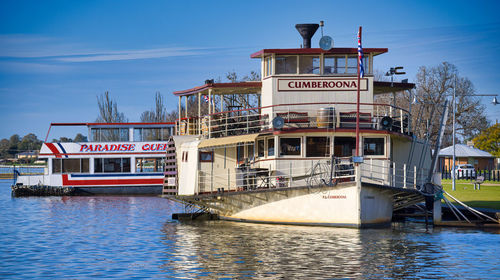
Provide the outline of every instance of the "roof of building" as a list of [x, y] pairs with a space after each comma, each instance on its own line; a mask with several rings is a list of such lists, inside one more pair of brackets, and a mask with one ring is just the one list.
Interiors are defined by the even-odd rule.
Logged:
[[209, 89], [217, 90], [217, 94], [223, 94], [246, 93], [255, 93], [260, 92], [262, 85], [262, 81], [249, 81], [245, 82], [241, 82], [233, 83], [229, 82], [225, 83], [205, 83], [204, 85], [189, 89], [177, 91], [173, 92], [174, 95], [179, 96], [183, 96], [196, 94], [200, 92], [203, 94], [207, 94]]
[[[458, 157], [481, 157], [494, 158], [494, 156], [487, 152], [481, 150], [474, 147], [468, 146], [464, 144], [456, 144], [455, 147], [455, 156]], [[453, 145], [448, 147], [440, 150], [439, 155], [440, 156], [453, 156]]]
[[[333, 48], [329, 50], [324, 50], [320, 48], [297, 48], [293, 49], [263, 49], [250, 55], [251, 58], [260, 58], [268, 56], [273, 54], [284, 55], [298, 55], [305, 54], [303, 55], [326, 54], [353, 54], [353, 55], [358, 53], [358, 48]], [[388, 48], [363, 48], [363, 53], [372, 53], [373, 55], [377, 55], [388, 52]]]

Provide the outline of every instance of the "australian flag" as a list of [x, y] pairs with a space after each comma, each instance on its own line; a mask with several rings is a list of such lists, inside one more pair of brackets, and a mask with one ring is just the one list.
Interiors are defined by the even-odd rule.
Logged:
[[363, 55], [363, 52], [361, 42], [361, 33], [360, 35], [361, 30], [359, 31], [358, 32], [357, 38], [358, 40], [358, 51], [359, 69], [359, 73], [360, 77], [363, 77], [364, 75]]
[[202, 97], [205, 102], [205, 103], [209, 103], [209, 97], [207, 95], [203, 95]]

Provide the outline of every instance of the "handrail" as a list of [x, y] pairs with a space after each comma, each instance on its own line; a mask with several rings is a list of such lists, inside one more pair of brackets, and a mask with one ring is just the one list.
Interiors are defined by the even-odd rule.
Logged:
[[[289, 168], [283, 168], [275, 170], [270, 170], [266, 168], [251, 168], [250, 165], [244, 168], [224, 169], [227, 174], [214, 174], [210, 171], [204, 171], [200, 170], [198, 174], [198, 193], [208, 193], [220, 191], [222, 189], [229, 192], [248, 191], [270, 188], [290, 188], [300, 186], [314, 186], [327, 185], [331, 177], [333, 183], [354, 181], [355, 176], [355, 168], [352, 162], [351, 158], [335, 158], [334, 169], [332, 173], [331, 169], [332, 165], [330, 159], [316, 160], [311, 160], [298, 166], [293, 167], [291, 162]], [[417, 170], [416, 166], [408, 168], [405, 164], [396, 164], [395, 162], [383, 159], [373, 159], [362, 163], [359, 169], [361, 181], [402, 189], [409, 189], [418, 190], [425, 182], [425, 170]]]
[[[254, 107], [245, 109], [242, 109], [227, 111], [216, 112], [211, 114], [207, 114], [207, 116], [213, 116], [218, 114], [227, 113], [247, 111], [254, 110], [265, 109], [269, 108], [289, 106], [318, 105], [357, 105], [357, 103], [355, 102], [313, 102], [311, 103], [300, 103], [278, 104], [258, 107]], [[358, 103], [362, 106], [385, 106], [393, 108], [397, 110], [402, 110], [407, 113], [409, 113], [409, 111], [400, 107], [395, 106], [390, 104], [378, 103]]]

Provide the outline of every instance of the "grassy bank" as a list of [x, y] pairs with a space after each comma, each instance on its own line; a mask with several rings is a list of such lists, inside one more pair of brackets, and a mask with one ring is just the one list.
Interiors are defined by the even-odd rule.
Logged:
[[[452, 192], [452, 180], [446, 179], [447, 180], [442, 180], [443, 188], [452, 195], [459, 200], [472, 207], [496, 209], [500, 210], [500, 182], [486, 181], [481, 186], [481, 190], [474, 190], [474, 185], [468, 180], [456, 180], [456, 190]], [[448, 199], [452, 200], [448, 196]]]

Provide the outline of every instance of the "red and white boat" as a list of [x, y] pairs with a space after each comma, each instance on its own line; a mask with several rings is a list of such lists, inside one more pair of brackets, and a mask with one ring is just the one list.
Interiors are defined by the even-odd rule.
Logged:
[[169, 150], [176, 150], [169, 146], [169, 139], [174, 133], [175, 123], [52, 123], [49, 129], [53, 127], [84, 126], [88, 128], [89, 142], [58, 142], [50, 143], [46, 141], [41, 147], [39, 158], [47, 160], [47, 166], [43, 175], [17, 176], [16, 186], [24, 185], [31, 186], [37, 185], [57, 187], [72, 187], [78, 192], [92, 194], [162, 194], [166, 173], [176, 171], [165, 171], [165, 165], [169, 163], [166, 158]]

